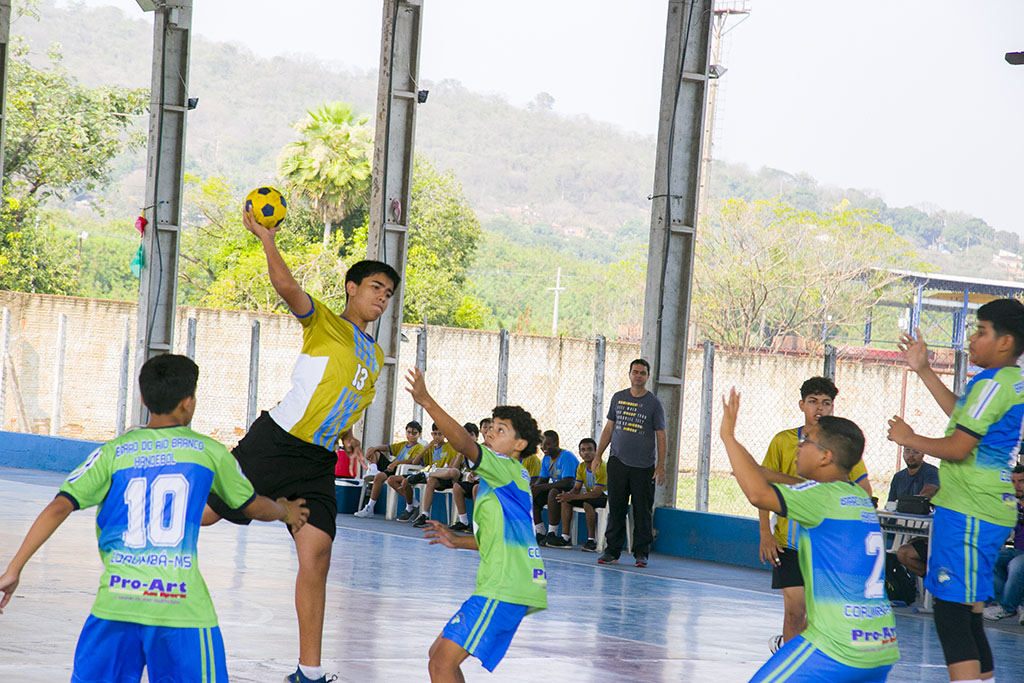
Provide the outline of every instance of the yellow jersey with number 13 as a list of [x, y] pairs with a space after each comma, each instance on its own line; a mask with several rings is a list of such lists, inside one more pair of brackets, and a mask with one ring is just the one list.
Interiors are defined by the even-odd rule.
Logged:
[[277, 424], [297, 438], [332, 450], [338, 437], [358, 421], [375, 396], [375, 382], [379, 374], [383, 351], [372, 338], [348, 320], [335, 314], [320, 301], [310, 297], [313, 309], [303, 317], [296, 316], [302, 325], [303, 345], [291, 376], [292, 387], [286, 395], [269, 413]]

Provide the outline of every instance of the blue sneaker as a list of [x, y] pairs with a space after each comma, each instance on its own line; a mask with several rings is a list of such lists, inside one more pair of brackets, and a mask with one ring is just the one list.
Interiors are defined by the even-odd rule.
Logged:
[[337, 680], [337, 676], [332, 675], [328, 679], [327, 674], [317, 679], [311, 679], [307, 677], [297, 668], [296, 672], [288, 676], [284, 680], [285, 683], [330, 683]]

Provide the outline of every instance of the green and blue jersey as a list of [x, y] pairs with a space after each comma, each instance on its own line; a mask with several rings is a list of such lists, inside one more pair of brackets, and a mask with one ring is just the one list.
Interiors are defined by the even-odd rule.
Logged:
[[940, 489], [931, 499], [934, 504], [996, 525], [1013, 527], [1016, 521], [1016, 501], [1010, 475], [1020, 449], [1022, 430], [1024, 423], [1024, 372], [1016, 366], [986, 369], [972, 378], [962, 396], [958, 398], [945, 433], [948, 437], [958, 429], [979, 440], [978, 444], [965, 460], [958, 461], [942, 460], [939, 467]]
[[217, 626], [216, 614], [198, 566], [197, 543], [204, 506], [211, 490], [233, 508], [244, 507], [256, 497], [252, 486], [238, 468], [236, 461], [223, 445], [188, 428], [181, 426], [158, 429], [140, 429], [128, 433], [94, 450], [83, 463], [69, 475], [57, 494], [68, 498], [77, 509], [99, 505], [96, 523], [99, 550], [105, 569], [91, 613], [98, 618], [156, 626], [200, 628]]
[[533, 527], [530, 477], [519, 461], [494, 452], [480, 445], [480, 456], [473, 468], [480, 478], [478, 493], [474, 503], [473, 526], [480, 556], [475, 595], [527, 606], [533, 611], [547, 607], [547, 577]]
[[775, 487], [783, 507], [781, 514], [799, 524], [799, 562], [804, 579], [808, 626], [801, 635], [824, 653], [843, 664], [859, 668], [872, 668], [894, 663], [899, 657], [894, 618], [885, 590], [885, 547], [883, 537], [872, 502], [860, 487], [848, 481], [820, 482], [810, 481], [796, 485]]

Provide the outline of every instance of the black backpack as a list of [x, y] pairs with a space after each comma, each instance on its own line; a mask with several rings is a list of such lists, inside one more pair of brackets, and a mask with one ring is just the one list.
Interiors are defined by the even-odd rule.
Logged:
[[886, 559], [885, 585], [887, 596], [891, 602], [900, 602], [906, 605], [912, 604], [916, 597], [916, 580], [898, 560], [894, 554], [887, 554]]

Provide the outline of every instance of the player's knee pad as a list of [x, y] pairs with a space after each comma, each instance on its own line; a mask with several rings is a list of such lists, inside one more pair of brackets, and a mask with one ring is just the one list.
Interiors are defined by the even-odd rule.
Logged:
[[[962, 661], [980, 660], [980, 654], [973, 630], [972, 605], [946, 601], [935, 597], [934, 604], [934, 621], [936, 629], [944, 654], [947, 666]], [[991, 654], [989, 650], [989, 660], [991, 663]]]
[[978, 657], [980, 665], [980, 673], [984, 674], [993, 671], [994, 667], [994, 658], [986, 635], [985, 635], [981, 613], [972, 612], [971, 617], [971, 629], [974, 641], [978, 651]]

